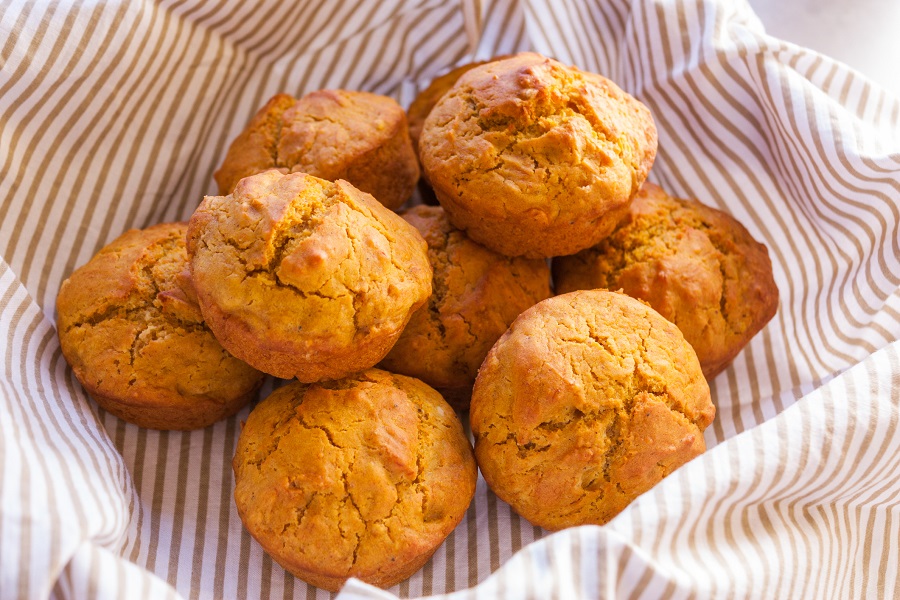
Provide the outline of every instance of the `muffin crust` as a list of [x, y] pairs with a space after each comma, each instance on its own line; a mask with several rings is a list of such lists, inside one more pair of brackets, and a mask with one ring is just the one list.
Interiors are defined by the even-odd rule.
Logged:
[[506, 257], [481, 246], [451, 225], [440, 207], [417, 206], [402, 216], [420, 232], [428, 244], [428, 256], [434, 271], [433, 291], [425, 305], [416, 311], [394, 347], [380, 364], [385, 369], [419, 378], [438, 389], [454, 407], [463, 410], [467, 408], [477, 371], [491, 347], [520, 313], [551, 295], [549, 270], [545, 260]]
[[310, 385], [294, 383], [281, 387], [255, 408], [242, 430], [234, 460], [236, 505], [244, 525], [270, 555], [291, 573], [318, 587], [335, 592], [351, 576], [381, 587], [389, 587], [415, 573], [461, 520], [475, 492], [476, 470], [472, 449], [453, 410], [433, 389], [414, 379], [372, 369], [352, 378]]
[[340, 378], [375, 365], [390, 350], [411, 315], [430, 296], [432, 271], [427, 259], [427, 245], [414, 228], [369, 196], [342, 180], [333, 183], [301, 173], [284, 175], [275, 170], [242, 179], [231, 196], [208, 196], [190, 219], [187, 244], [198, 301], [208, 324], [224, 347], [261, 370], [281, 378], [295, 377], [305, 382]]
[[522, 314], [492, 349], [480, 371], [473, 392], [470, 415], [477, 462], [490, 488], [531, 523], [553, 530], [577, 525], [606, 523], [632, 501], [678, 467], [706, 450], [702, 431], [713, 421], [715, 410], [696, 356], [677, 328], [646, 305], [623, 294], [594, 290], [573, 292], [543, 301]]
[[662, 315], [677, 325], [696, 352], [706, 377], [711, 378], [720, 373], [775, 314], [779, 301], [767, 248], [755, 240], [743, 226], [729, 215], [694, 200], [672, 198], [658, 186], [647, 183], [634, 201], [627, 217], [614, 233], [597, 245], [573, 256], [555, 259], [553, 269], [556, 288], [560, 293], [581, 289], [603, 288], [621, 289], [627, 294], [647, 302]]
[[273, 168], [285, 173], [302, 172], [331, 181], [343, 178], [359, 189], [371, 194], [388, 208], [396, 209], [410, 197], [419, 176], [419, 167], [409, 137], [406, 115], [402, 108], [391, 98], [365, 92], [340, 90], [319, 90], [297, 99], [285, 94], [278, 94], [259, 110], [245, 129], [232, 143], [222, 165], [215, 174], [221, 196], [232, 192], [240, 179]]
[[593, 245], [610, 233], [626, 212], [629, 203], [645, 179], [655, 157], [657, 142], [655, 125], [647, 108], [608, 80], [533, 53], [525, 53], [474, 68], [461, 76], [454, 87], [442, 97], [426, 119], [419, 142], [420, 158], [427, 177], [452, 223], [478, 242], [504, 255], [536, 258], [571, 254]]
[[63, 355], [86, 390], [105, 410], [129, 422], [149, 429], [187, 430], [205, 427], [238, 411], [254, 397], [264, 375], [228, 353], [213, 336], [197, 307], [187, 269], [185, 246], [186, 223], [164, 223], [142, 230], [130, 230], [112, 242], [64, 281], [57, 298], [58, 330]]

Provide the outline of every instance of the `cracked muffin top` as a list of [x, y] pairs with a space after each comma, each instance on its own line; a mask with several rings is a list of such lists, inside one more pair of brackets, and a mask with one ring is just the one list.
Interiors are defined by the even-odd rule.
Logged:
[[413, 312], [426, 301], [431, 292], [432, 271], [427, 258], [427, 245], [414, 227], [367, 195], [343, 180], [332, 183], [303, 173], [285, 174], [272, 170], [243, 179], [229, 196], [207, 196], [189, 221], [187, 244], [194, 284], [203, 316], [224, 347], [258, 369], [281, 378], [297, 378], [305, 382], [339, 378], [372, 367], [389, 351]]
[[454, 225], [466, 231], [472, 239], [504, 255], [537, 258], [571, 254], [593, 245], [609, 234], [627, 211], [628, 204], [645, 179], [655, 157], [657, 142], [655, 125], [648, 109], [609, 80], [533, 53], [523, 53], [507, 59], [488, 63], [465, 72], [430, 112], [418, 141], [421, 164], [440, 202]]
[[696, 352], [706, 377], [711, 378], [721, 372], [774, 315], [777, 309], [778, 296], [767, 248], [756, 241], [742, 225], [729, 215], [694, 200], [673, 198], [656, 185], [646, 183], [632, 204], [628, 215], [615, 232], [596, 246], [570, 257], [555, 259], [553, 266], [555, 285], [558, 292], [597, 288], [617, 289], [647, 302], [662, 315], [677, 325]]
[[428, 258], [434, 270], [433, 291], [426, 304], [415, 313], [394, 347], [381, 363], [382, 368], [419, 378], [438, 389], [455, 408], [466, 409], [478, 369], [491, 347], [520, 313], [551, 295], [549, 269], [545, 260], [504, 257], [469, 239], [465, 233], [451, 225], [440, 207], [417, 206], [403, 214], [403, 218], [417, 228], [428, 244]]
[[369, 193], [388, 208], [396, 209], [410, 197], [419, 177], [418, 163], [410, 140], [405, 112], [393, 99], [368, 92], [337, 90], [319, 90], [297, 99], [285, 94], [278, 94], [259, 110], [242, 133], [233, 141], [221, 166], [215, 174], [221, 195], [226, 195], [232, 192], [240, 179], [273, 168], [285, 173], [302, 172], [331, 181], [343, 178], [359, 189]]
[[[440, 98], [451, 89], [460, 77], [468, 71], [489, 61], [476, 61], [458, 67], [436, 78], [423, 90], [416, 97], [410, 105], [407, 114], [409, 132], [414, 151], [418, 152], [418, 140], [427, 117]], [[498, 57], [497, 60], [503, 57]]]
[[204, 322], [195, 301], [187, 272], [187, 257], [185, 249], [186, 223], [164, 223], [142, 230], [129, 230], [104, 248], [63, 282], [57, 298], [58, 332], [62, 351], [78, 380], [105, 410], [127, 421], [147, 428], [184, 430], [201, 428], [236, 412], [254, 396], [264, 376], [223, 349]]
[[235, 501], [244, 526], [283, 567], [308, 583], [334, 592], [351, 576], [377, 586], [390, 587], [415, 573], [461, 520], [474, 495], [477, 472], [471, 448], [456, 414], [437, 392], [416, 379], [372, 369], [348, 379], [309, 385], [294, 383], [279, 388], [253, 410], [241, 432], [233, 463], [236, 481]]
[[477, 462], [490, 488], [531, 523], [552, 530], [578, 525], [606, 523], [637, 497], [675, 469], [706, 450], [702, 431], [713, 421], [715, 410], [697, 358], [677, 328], [642, 302], [619, 293], [593, 290], [572, 292], [539, 303], [521, 315], [493, 347], [480, 370], [473, 391], [470, 413]]

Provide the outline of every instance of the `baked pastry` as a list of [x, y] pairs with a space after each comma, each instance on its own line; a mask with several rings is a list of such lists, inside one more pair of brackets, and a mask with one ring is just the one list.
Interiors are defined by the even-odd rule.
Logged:
[[675, 323], [696, 352], [706, 377], [711, 378], [723, 370], [750, 340], [776, 314], [778, 295], [766, 246], [756, 241], [742, 225], [728, 214], [691, 200], [673, 198], [659, 187], [647, 183], [632, 204], [628, 216], [614, 233], [595, 246], [570, 257], [558, 258], [552, 263], [557, 292], [597, 288], [620, 289], [627, 294], [645, 301], [666, 318]]
[[577, 525], [606, 523], [639, 495], [648, 490], [668, 474], [705, 450], [703, 432], [716, 413], [696, 356], [677, 328], [639, 300], [604, 290], [576, 291], [543, 301], [522, 314], [493, 347], [480, 370], [473, 392], [470, 413], [477, 462], [489, 487], [528, 521], [552, 531]]
[[169, 430], [201, 429], [238, 411], [255, 396], [264, 375], [226, 352], [204, 323], [187, 275], [187, 256], [185, 250], [186, 223], [167, 223], [123, 233], [64, 281], [57, 298], [58, 332], [61, 348], [77, 379], [104, 410], [141, 427]]
[[402, 215], [420, 232], [428, 244], [428, 257], [434, 270], [433, 291], [425, 306], [416, 311], [397, 342], [380, 365], [387, 370], [416, 377], [439, 390], [454, 407], [463, 410], [467, 407], [477, 371], [491, 347], [521, 312], [551, 295], [549, 269], [545, 260], [504, 257], [470, 240], [464, 233], [451, 225], [440, 207], [417, 206]]
[[372, 369], [351, 378], [309, 385], [294, 382], [278, 389], [253, 410], [242, 430], [234, 458], [236, 507], [246, 529], [279, 564], [305, 582], [335, 592], [351, 576], [377, 586], [389, 587], [416, 573], [462, 519], [474, 495], [477, 472], [470, 444], [456, 415], [437, 392], [418, 380]]
[[[475, 67], [483, 64], [487, 61], [477, 61], [456, 68], [445, 74], [434, 79], [429, 86], [420, 92], [410, 105], [407, 111], [408, 126], [410, 138], [414, 152], [418, 155], [418, 140], [425, 120], [436, 103], [456, 82], [461, 75]], [[432, 188], [424, 177], [418, 183], [419, 196], [423, 203], [434, 206], [439, 204]], [[419, 172], [424, 175], [424, 170]]]
[[472, 69], [490, 61], [477, 61], [454, 68], [447, 73], [436, 78], [423, 90], [419, 93], [410, 105], [407, 111], [407, 116], [409, 132], [414, 151], [418, 154], [418, 139], [420, 135], [425, 121], [432, 109], [444, 94], [451, 89], [462, 75]]
[[472, 239], [504, 255], [536, 258], [571, 254], [595, 244], [611, 232], [626, 212], [629, 203], [645, 179], [655, 157], [657, 142], [656, 128], [648, 109], [607, 79], [532, 53], [525, 53], [479, 66], [462, 75], [454, 87], [440, 99], [426, 120], [419, 141], [420, 160], [427, 177], [452, 223], [467, 232]]
[[391, 348], [414, 311], [426, 301], [431, 292], [432, 271], [427, 259], [427, 246], [415, 228], [376, 201], [343, 180], [333, 183], [302, 173], [285, 174], [272, 170], [242, 179], [231, 196], [207, 196], [189, 221], [187, 243], [194, 283], [203, 316], [224, 347], [258, 369], [281, 378], [297, 378], [305, 382], [340, 378], [376, 365]]
[[[414, 99], [407, 111], [407, 117], [410, 137], [414, 151], [418, 157], [418, 140], [425, 121], [431, 110], [442, 96], [453, 87], [461, 75], [478, 66], [485, 64], [491, 61], [476, 61], [455, 68], [447, 73], [436, 78], [423, 90]], [[423, 203], [434, 206], [439, 204], [432, 188], [427, 182], [424, 171], [419, 171], [423, 176], [418, 183], [419, 196]], [[498, 60], [509, 57], [508, 55], [502, 55], [491, 60]]]
[[410, 142], [405, 112], [395, 101], [387, 97], [366, 92], [337, 90], [319, 90], [297, 99], [285, 94], [278, 94], [259, 110], [242, 133], [232, 142], [225, 159], [215, 176], [221, 196], [231, 193], [241, 178], [273, 168], [284, 172], [303, 172], [332, 181], [343, 178], [359, 189], [369, 193], [387, 207], [395, 209], [409, 199], [419, 177], [419, 169], [415, 153]]

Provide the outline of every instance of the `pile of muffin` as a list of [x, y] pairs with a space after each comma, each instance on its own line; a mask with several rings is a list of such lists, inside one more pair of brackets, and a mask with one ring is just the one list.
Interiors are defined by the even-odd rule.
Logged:
[[[104, 409], [139, 426], [162, 429], [198, 429], [235, 413], [255, 396], [266, 374], [289, 380], [254, 408], [243, 427], [234, 459], [236, 507], [247, 530], [287, 570], [313, 585], [335, 591], [351, 575], [387, 588], [416, 572], [463, 517], [474, 495], [477, 465], [491, 489], [530, 522], [551, 529], [607, 521], [673, 470], [705, 450], [703, 432], [715, 415], [706, 379], [721, 371], [774, 314], [778, 300], [767, 250], [730, 216], [694, 201], [673, 198], [646, 180], [658, 147], [650, 110], [607, 79], [529, 52], [460, 68], [433, 82], [405, 112], [391, 99], [363, 92], [324, 90], [297, 99], [279, 94], [262, 107], [232, 144], [216, 177], [221, 196], [206, 196], [188, 223], [170, 223], [124, 233], [62, 284], [57, 303], [61, 348], [79, 381]], [[419, 181], [419, 170], [441, 206], [417, 206], [397, 215]], [[469, 411], [474, 453], [455, 410]]]

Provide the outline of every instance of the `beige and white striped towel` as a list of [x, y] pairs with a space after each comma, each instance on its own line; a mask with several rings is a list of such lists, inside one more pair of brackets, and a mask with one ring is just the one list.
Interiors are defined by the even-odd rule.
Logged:
[[711, 450], [654, 488], [605, 528], [580, 528], [549, 536], [518, 517], [480, 482], [468, 516], [419, 573], [386, 593], [349, 583], [340, 598], [418, 597], [457, 592], [452, 598], [891, 597], [900, 595], [900, 435], [900, 103], [838, 62], [767, 36], [744, 1], [712, 0], [354, 0], [290, 2], [73, 0], [0, 3], [0, 546], [0, 598], [329, 598], [285, 573], [242, 529], [232, 503], [231, 458], [240, 421], [248, 411], [199, 432], [144, 431], [105, 414], [85, 395], [61, 357], [54, 328], [54, 300], [62, 279], [125, 229], [187, 218], [205, 193], [215, 192], [211, 177], [229, 142], [259, 105], [279, 90], [297, 94], [326, 86], [370, 90], [408, 102], [417, 88], [454, 64], [530, 48], [610, 77], [650, 106], [658, 125], [661, 149], [650, 178], [677, 195], [692, 196], [732, 213], [769, 247], [782, 300], [776, 318], [711, 386], [719, 413], [706, 438]]

